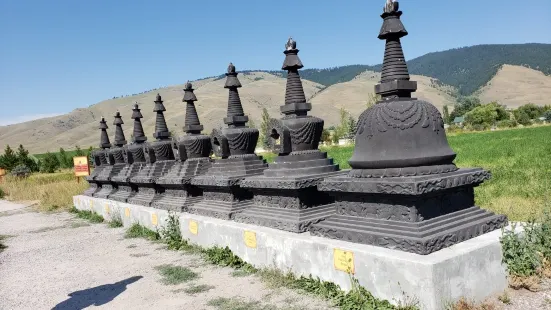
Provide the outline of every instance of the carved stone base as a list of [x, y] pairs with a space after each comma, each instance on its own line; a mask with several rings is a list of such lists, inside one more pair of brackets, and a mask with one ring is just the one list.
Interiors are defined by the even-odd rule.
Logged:
[[191, 205], [195, 204], [199, 202], [203, 199], [202, 195], [202, 191], [198, 188], [194, 186], [188, 184], [184, 184], [177, 188], [166, 188], [163, 193], [156, 194], [153, 202], [150, 206], [160, 209], [165, 209], [163, 210], [182, 212], [187, 211], [187, 207]]
[[423, 255], [427, 255], [436, 251], [500, 228], [507, 225], [507, 218], [502, 215], [496, 215], [475, 206], [467, 209], [421, 222], [402, 222], [378, 219], [360, 218], [355, 216], [337, 215], [312, 226], [310, 230], [313, 235], [352, 242], [384, 247]]
[[89, 188], [84, 191], [83, 195], [84, 195], [88, 196], [93, 197], [93, 195], [97, 192], [101, 190], [101, 186], [99, 186], [97, 185], [99, 184], [90, 182], [89, 184], [90, 184]]
[[257, 205], [254, 201], [252, 206], [246, 208], [243, 212], [234, 214], [233, 219], [238, 222], [253, 224], [298, 233], [306, 232], [312, 224], [318, 223], [322, 220], [335, 214], [335, 206], [332, 204], [317, 206], [306, 209], [285, 209], [277, 207], [271, 207], [263, 205]]
[[118, 185], [118, 190], [112, 194], [108, 196], [108, 200], [109, 199], [121, 202], [127, 202], [129, 198], [133, 197], [137, 192], [137, 190], [133, 191], [131, 186], [129, 185]]
[[95, 193], [94, 193], [93, 197], [99, 198], [106, 199], [111, 195], [115, 193], [116, 193], [117, 189], [112, 185], [114, 184], [106, 183], [102, 185], [101, 190]]
[[204, 187], [203, 200], [188, 207], [186, 212], [223, 219], [232, 219], [236, 213], [241, 212], [252, 205], [252, 194], [248, 191], [238, 186], [231, 186], [227, 187]]
[[140, 205], [145, 206], [150, 206], [154, 199], [156, 193], [155, 189], [154, 184], [140, 184], [138, 188], [138, 192], [132, 197], [130, 197], [127, 201], [128, 203]]
[[479, 169], [460, 169], [453, 172], [424, 176], [377, 178], [358, 178], [347, 176], [340, 176], [324, 179], [317, 188], [329, 192], [335, 197], [336, 215], [312, 226], [310, 230], [313, 235], [378, 246], [426, 255], [452, 245], [502, 227], [507, 224], [507, 218], [474, 206], [474, 187], [490, 177], [489, 172]]
[[311, 176], [291, 177], [279, 177], [255, 176], [244, 179], [241, 183], [241, 187], [246, 188], [254, 194], [253, 205], [234, 217], [236, 221], [264, 226], [299, 233], [307, 231], [311, 225], [335, 214], [334, 198], [327, 193], [318, 191], [316, 187], [325, 177], [332, 176], [342, 172], [333, 172]]

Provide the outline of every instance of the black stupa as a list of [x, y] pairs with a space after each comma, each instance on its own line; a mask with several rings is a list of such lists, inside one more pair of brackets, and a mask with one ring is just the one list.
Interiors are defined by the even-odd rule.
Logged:
[[[146, 154], [149, 150], [146, 143], [147, 137], [145, 136], [141, 122], [142, 115], [138, 104], [135, 103], [132, 110], [133, 127], [132, 142], [129, 146], [124, 147], [125, 160], [126, 164], [117, 175], [111, 177], [111, 181], [116, 184], [118, 190], [114, 193], [108, 196], [111, 199], [122, 202], [126, 202], [129, 198], [134, 196], [138, 192], [138, 188], [137, 184], [131, 184], [129, 179], [135, 176], [147, 166], [147, 158]], [[121, 125], [123, 124], [122, 119], [115, 118], [116, 131], [115, 136], [116, 143], [125, 144], [126, 140]]]
[[119, 111], [117, 111], [114, 117], [115, 133], [114, 146], [110, 149], [109, 153], [109, 160], [112, 164], [112, 167], [106, 179], [110, 182], [104, 184], [101, 191], [97, 193], [94, 197], [103, 198], [105, 199], [116, 193], [118, 189], [118, 182], [113, 182], [112, 178], [119, 175], [120, 172], [126, 167], [127, 163], [126, 149], [125, 146], [127, 142], [125, 138], [124, 133], [122, 127], [123, 122]]
[[209, 216], [227, 219], [232, 218], [234, 214], [243, 210], [251, 204], [252, 193], [238, 186], [244, 178], [248, 176], [261, 174], [267, 166], [265, 161], [254, 153], [260, 132], [256, 129], [247, 127], [248, 117], [244, 113], [238, 90], [241, 86], [235, 66], [230, 62], [227, 70], [225, 87], [229, 90], [227, 117], [223, 119], [227, 127], [221, 130], [214, 129], [211, 135], [212, 145], [217, 156], [221, 158], [216, 160], [207, 173], [192, 180], [192, 184], [204, 190], [203, 194], [204, 200], [188, 208], [188, 212]]
[[[101, 189], [102, 185], [107, 182], [107, 177], [111, 167], [108, 159], [109, 155], [108, 149], [112, 146], [106, 131], [108, 127], [104, 118], [102, 117], [100, 121], [99, 129], [101, 133], [100, 138], [99, 150], [94, 150], [91, 155], [93, 162], [94, 169], [90, 175], [85, 178], [89, 182], [90, 186], [83, 194], [89, 196], [93, 196], [98, 193]], [[106, 175], [105, 170], [109, 170]]]
[[325, 177], [335, 175], [339, 169], [327, 155], [318, 149], [324, 124], [322, 119], [307, 115], [312, 108], [311, 104], [307, 102], [298, 70], [304, 67], [298, 55], [295, 41], [289, 38], [284, 52], [285, 58], [282, 69], [288, 71], [285, 98], [285, 102], [281, 109], [283, 116], [281, 120], [274, 119], [270, 120], [269, 133], [274, 144], [276, 140], [280, 141], [278, 155], [261, 176], [248, 177], [240, 185], [252, 191], [254, 195], [254, 205], [235, 216], [235, 220], [295, 232], [302, 232], [307, 231], [310, 225], [334, 214], [335, 207], [332, 199], [327, 193], [317, 192], [317, 185]]
[[186, 108], [185, 123], [183, 129], [186, 134], [178, 139], [176, 144], [177, 148], [177, 161], [167, 174], [157, 179], [156, 184], [164, 189], [157, 194], [151, 206], [167, 210], [178, 211], [186, 211], [188, 206], [198, 202], [202, 199], [202, 190], [191, 184], [191, 179], [196, 176], [206, 173], [211, 164], [211, 160], [209, 156], [212, 150], [210, 138], [209, 136], [201, 134], [203, 127], [200, 122], [195, 105], [196, 95], [194, 94], [192, 85], [189, 81], [185, 84], [184, 91], [184, 96], [182, 101], [186, 103]]
[[130, 203], [146, 206], [150, 206], [153, 201], [158, 190], [163, 191], [163, 188], [157, 188], [155, 183], [157, 178], [161, 177], [169, 171], [175, 163], [174, 151], [172, 145], [171, 135], [166, 124], [164, 113], [166, 111], [160, 94], [157, 94], [153, 111], [156, 113], [155, 131], [153, 135], [157, 140], [148, 144], [146, 155], [147, 161], [147, 165], [135, 176], [130, 179], [131, 183], [138, 185], [138, 192], [132, 197], [127, 200]]
[[321, 190], [331, 192], [336, 197], [337, 215], [313, 226], [311, 232], [316, 235], [354, 242], [369, 244], [421, 254], [428, 254], [501, 227], [508, 221], [505, 216], [497, 215], [474, 206], [474, 188], [489, 178], [491, 173], [479, 168], [459, 169], [453, 164], [455, 154], [448, 145], [441, 116], [438, 110], [428, 102], [412, 98], [411, 94], [416, 90], [416, 82], [411, 81], [400, 41], [407, 33], [400, 19], [402, 14], [397, 1], [388, 1], [381, 16], [384, 21], [378, 38], [386, 41], [381, 81], [375, 88], [376, 93], [381, 94], [382, 100], [362, 113], [359, 120], [354, 153], [349, 162], [352, 168], [348, 175], [326, 179], [317, 187]]

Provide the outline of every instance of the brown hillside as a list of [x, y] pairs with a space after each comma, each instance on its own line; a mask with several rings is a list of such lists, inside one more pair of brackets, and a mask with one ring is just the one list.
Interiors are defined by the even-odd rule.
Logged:
[[509, 108], [515, 108], [530, 103], [538, 105], [551, 105], [551, 76], [545, 76], [542, 72], [520, 66], [504, 65], [489, 83], [476, 93], [484, 103], [495, 101], [505, 105]]

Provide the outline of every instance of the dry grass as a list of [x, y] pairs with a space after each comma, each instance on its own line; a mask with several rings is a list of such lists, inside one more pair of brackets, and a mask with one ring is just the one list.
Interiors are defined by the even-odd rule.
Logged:
[[461, 298], [460, 300], [452, 304], [446, 306], [445, 310], [493, 310], [497, 309], [497, 307], [494, 303], [489, 301], [481, 303], [476, 303], [472, 301], [468, 300], [464, 298]]
[[13, 201], [40, 201], [38, 208], [42, 211], [69, 210], [73, 205], [72, 197], [81, 193], [90, 185], [83, 179], [78, 183], [72, 171], [64, 171], [58, 173], [46, 174], [40, 173], [34, 174], [25, 179], [21, 179], [7, 175], [0, 186], [6, 193], [6, 199]]

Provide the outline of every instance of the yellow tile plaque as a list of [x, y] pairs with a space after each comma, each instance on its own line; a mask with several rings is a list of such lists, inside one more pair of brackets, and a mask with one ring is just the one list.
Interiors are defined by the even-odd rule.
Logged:
[[354, 256], [353, 252], [349, 251], [345, 251], [340, 249], [334, 249], [334, 265], [335, 269], [349, 273], [354, 273]]
[[154, 226], [157, 226], [158, 225], [158, 221], [157, 214], [153, 213], [152, 215], [151, 213], [151, 221]]
[[130, 217], [130, 210], [127, 206], [125, 209], [125, 217]]
[[256, 248], [257, 246], [256, 233], [251, 231], [245, 231], [244, 234], [244, 240], [247, 247], [252, 248]]
[[190, 220], [189, 225], [189, 230], [192, 234], [197, 235], [198, 233], [198, 223], [196, 221]]
[[109, 214], [110, 212], [109, 205], [107, 204], [105, 204], [104, 209], [106, 214]]

